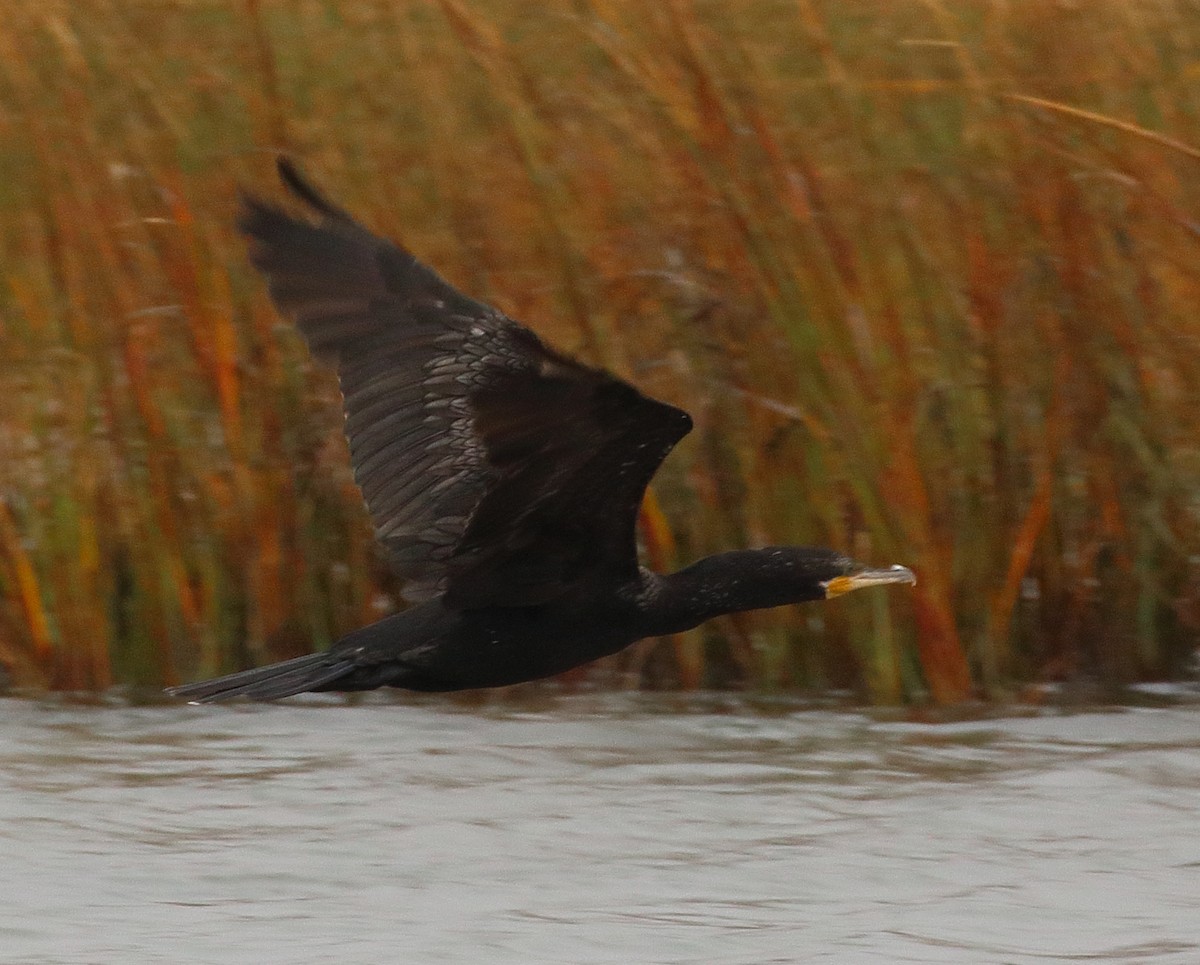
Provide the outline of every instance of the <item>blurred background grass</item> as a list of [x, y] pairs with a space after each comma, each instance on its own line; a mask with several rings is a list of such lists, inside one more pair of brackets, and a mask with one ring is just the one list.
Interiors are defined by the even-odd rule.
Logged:
[[273, 153], [293, 151], [320, 185], [374, 228], [398, 238], [471, 294], [493, 302], [564, 347], [693, 412], [697, 428], [664, 467], [642, 520], [648, 559], [666, 569], [723, 548], [770, 543], [826, 543], [876, 563], [907, 562], [921, 576], [915, 592], [861, 594], [834, 603], [727, 618], [679, 639], [645, 642], [585, 675], [650, 686], [852, 687], [878, 701], [1010, 696], [1032, 682], [1084, 678], [1114, 684], [1186, 673], [1200, 629], [1200, 12], [1195, 3], [774, 0], [556, 0], [548, 3], [283, 0], [9, 0], [0, 45], [0, 662], [16, 684], [74, 689], [169, 682], [320, 648], [396, 604], [346, 463], [335, 385], [273, 313], [232, 229], [238, 185], [274, 194]]

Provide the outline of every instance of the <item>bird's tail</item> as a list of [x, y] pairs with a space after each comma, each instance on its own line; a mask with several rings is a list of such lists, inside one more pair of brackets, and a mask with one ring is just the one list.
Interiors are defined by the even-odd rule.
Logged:
[[304, 656], [200, 682], [168, 688], [166, 692], [172, 696], [185, 698], [191, 703], [208, 703], [239, 697], [261, 700], [272, 700], [325, 688], [353, 671], [353, 663], [328, 652], [323, 652]]

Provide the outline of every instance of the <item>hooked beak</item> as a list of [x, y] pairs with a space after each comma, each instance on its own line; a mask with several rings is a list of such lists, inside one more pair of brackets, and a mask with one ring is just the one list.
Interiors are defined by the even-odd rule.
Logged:
[[883, 569], [864, 569], [852, 574], [835, 577], [822, 583], [827, 598], [832, 598], [865, 587], [899, 583], [911, 585], [916, 585], [916, 577], [910, 569], [899, 564]]

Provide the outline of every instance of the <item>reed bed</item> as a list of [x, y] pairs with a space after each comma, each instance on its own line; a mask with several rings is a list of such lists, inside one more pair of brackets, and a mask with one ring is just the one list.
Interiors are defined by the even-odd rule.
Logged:
[[463, 288], [695, 415], [696, 429], [664, 467], [642, 517], [647, 558], [664, 569], [726, 547], [784, 542], [831, 544], [874, 563], [906, 562], [920, 573], [916, 589], [725, 619], [682, 638], [647, 642], [585, 674], [654, 687], [853, 688], [882, 702], [1009, 696], [1038, 681], [1088, 678], [1111, 684], [1186, 673], [1200, 629], [1200, 17], [1194, 4], [918, 2], [556, 0], [543, 4], [302, 0], [10, 0], [0, 50], [0, 378], [0, 661], [16, 684], [71, 689], [166, 683], [321, 647], [397, 603], [347, 466], [335, 385], [273, 313], [232, 229], [238, 185], [273, 193], [272, 155], [291, 151], [348, 208], [405, 243]]

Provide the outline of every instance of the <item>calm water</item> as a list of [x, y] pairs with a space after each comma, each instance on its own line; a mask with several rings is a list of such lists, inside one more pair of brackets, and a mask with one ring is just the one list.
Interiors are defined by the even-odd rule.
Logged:
[[335, 700], [228, 708], [89, 706], [0, 699], [0, 961], [26, 963], [562, 963], [977, 962], [1200, 962], [1200, 707], [1055, 714], [937, 725], [890, 722], [855, 713], [639, 697], [573, 696], [476, 707], [434, 701], [345, 704]]

